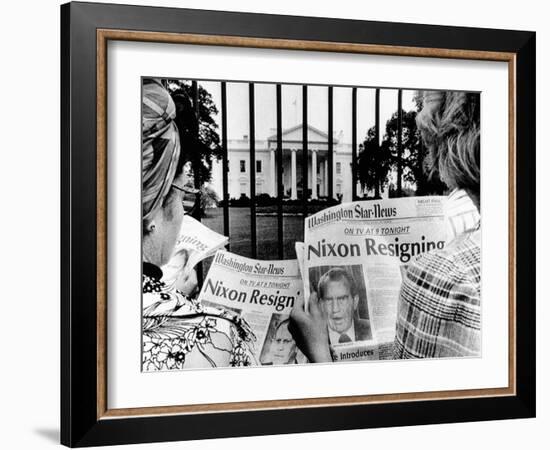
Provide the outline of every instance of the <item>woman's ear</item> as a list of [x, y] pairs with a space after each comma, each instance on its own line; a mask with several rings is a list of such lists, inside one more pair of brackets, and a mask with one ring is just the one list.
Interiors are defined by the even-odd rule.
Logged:
[[149, 220], [145, 220], [143, 224], [143, 229], [144, 235], [146, 235], [150, 234], [154, 231], [156, 227], [155, 220], [153, 219]]

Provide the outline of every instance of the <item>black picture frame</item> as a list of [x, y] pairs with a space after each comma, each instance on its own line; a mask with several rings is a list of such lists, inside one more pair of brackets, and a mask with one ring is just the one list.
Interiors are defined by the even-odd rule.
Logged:
[[[536, 35], [532, 32], [272, 15], [87, 3], [77, 3], [61, 5], [61, 351], [61, 443], [71, 447], [291, 433], [534, 417], [535, 409], [535, 66]], [[516, 326], [515, 395], [473, 397], [457, 399], [361, 404], [283, 409], [248, 410], [202, 414], [197, 413], [116, 418], [102, 417], [98, 414], [98, 312], [97, 137], [97, 33], [99, 29], [230, 36], [423, 48], [511, 53], [515, 55], [515, 174], [516, 213], [515, 220]]]

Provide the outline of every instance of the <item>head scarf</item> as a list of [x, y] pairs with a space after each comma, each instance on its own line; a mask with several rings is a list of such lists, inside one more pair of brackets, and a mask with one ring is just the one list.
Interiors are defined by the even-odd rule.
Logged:
[[177, 128], [173, 120], [176, 116], [175, 104], [167, 90], [156, 80], [145, 80], [143, 85], [142, 100], [142, 210], [143, 220], [150, 219], [162, 204], [169, 191], [175, 177], [180, 154], [180, 142]]

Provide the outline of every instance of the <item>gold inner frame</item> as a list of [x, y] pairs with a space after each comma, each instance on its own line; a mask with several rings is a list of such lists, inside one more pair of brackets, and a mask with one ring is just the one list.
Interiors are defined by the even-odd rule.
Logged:
[[[336, 406], [413, 401], [454, 399], [480, 397], [512, 396], [516, 394], [516, 234], [516, 190], [515, 169], [516, 147], [515, 141], [516, 119], [515, 101], [516, 95], [516, 57], [515, 53], [379, 45], [331, 42], [254, 38], [230, 36], [166, 33], [105, 29], [97, 29], [97, 355], [97, 419], [110, 419], [124, 417], [175, 414], [197, 414], [275, 409]], [[135, 408], [107, 409], [107, 294], [106, 290], [107, 272], [107, 185], [107, 96], [107, 42], [110, 40], [168, 43], [315, 51], [372, 54], [398, 56], [483, 60], [507, 62], [509, 78], [509, 143], [508, 147], [509, 161], [509, 218], [508, 223], [509, 269], [509, 317], [508, 321], [509, 337], [508, 386], [503, 388], [418, 392], [395, 394], [364, 395], [219, 403], [192, 405], [156, 406]]]

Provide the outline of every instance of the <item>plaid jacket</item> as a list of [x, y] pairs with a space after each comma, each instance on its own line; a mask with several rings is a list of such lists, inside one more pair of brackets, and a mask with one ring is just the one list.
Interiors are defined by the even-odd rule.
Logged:
[[476, 228], [462, 234], [453, 240], [441, 251], [423, 254], [409, 266], [401, 291], [397, 317], [396, 335], [394, 351], [395, 359], [410, 358], [432, 358], [474, 356], [480, 356], [481, 348], [481, 335], [480, 331], [481, 319], [480, 292], [481, 271], [480, 250], [480, 231], [479, 223]]

